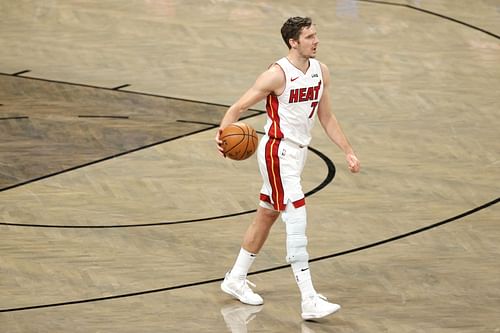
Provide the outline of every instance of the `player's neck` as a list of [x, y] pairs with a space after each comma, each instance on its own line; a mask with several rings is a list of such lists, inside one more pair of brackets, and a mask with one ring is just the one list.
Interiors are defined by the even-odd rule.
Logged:
[[292, 65], [293, 65], [304, 73], [306, 73], [309, 67], [309, 58], [305, 57], [302, 56], [293, 52], [290, 52], [287, 56], [287, 58]]

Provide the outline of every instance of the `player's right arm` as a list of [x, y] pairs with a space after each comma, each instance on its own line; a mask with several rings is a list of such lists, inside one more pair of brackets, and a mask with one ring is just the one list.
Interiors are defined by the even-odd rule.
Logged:
[[219, 138], [223, 129], [230, 124], [238, 121], [242, 113], [246, 111], [252, 106], [265, 99], [268, 95], [273, 93], [279, 95], [284, 88], [285, 82], [285, 77], [281, 68], [276, 64], [272, 66], [258, 77], [252, 87], [245, 92], [227, 111], [221, 121], [219, 129], [217, 132], [215, 140], [218, 146], [219, 151], [222, 153], [221, 142]]

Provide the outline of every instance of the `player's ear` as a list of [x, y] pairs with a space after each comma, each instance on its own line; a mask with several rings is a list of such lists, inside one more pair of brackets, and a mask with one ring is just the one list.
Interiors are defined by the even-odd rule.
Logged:
[[292, 49], [293, 47], [293, 49], [297, 48], [298, 44], [299, 43], [295, 40], [291, 38], [289, 39], [289, 43]]

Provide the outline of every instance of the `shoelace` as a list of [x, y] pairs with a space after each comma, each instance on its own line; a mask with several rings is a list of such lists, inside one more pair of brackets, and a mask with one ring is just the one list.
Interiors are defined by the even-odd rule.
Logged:
[[327, 298], [321, 294], [317, 293], [316, 293], [310, 300], [314, 302], [316, 304], [318, 300], [318, 299], [322, 300], [326, 302], [328, 302]]
[[247, 290], [248, 290], [253, 293], [254, 293], [248, 285], [250, 285], [255, 288], [256, 286], [257, 285], [253, 283], [247, 279], [246, 278], [243, 282], [242, 289]]

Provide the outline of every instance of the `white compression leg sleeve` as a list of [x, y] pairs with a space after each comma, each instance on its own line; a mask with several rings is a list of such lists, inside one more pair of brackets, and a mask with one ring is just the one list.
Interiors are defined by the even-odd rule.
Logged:
[[308, 243], [306, 235], [307, 217], [305, 206], [295, 208], [292, 203], [288, 203], [286, 209], [282, 214], [282, 218], [286, 225], [286, 229], [287, 237], [286, 241], [287, 247], [287, 262], [291, 264], [293, 271], [303, 299], [315, 295], [316, 293], [312, 284], [311, 276], [308, 263], [309, 256], [307, 250], [307, 243]]

